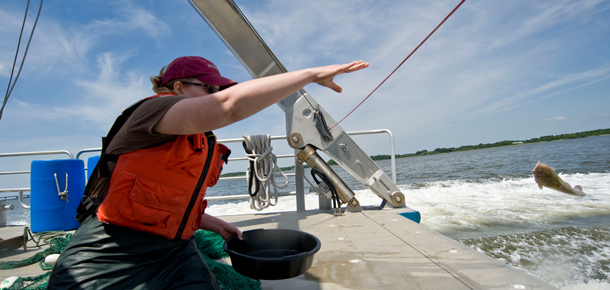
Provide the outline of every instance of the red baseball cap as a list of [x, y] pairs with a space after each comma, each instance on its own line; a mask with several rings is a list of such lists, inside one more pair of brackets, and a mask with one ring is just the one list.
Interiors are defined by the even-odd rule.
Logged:
[[176, 79], [195, 77], [205, 83], [210, 85], [219, 86], [221, 90], [230, 86], [237, 84], [237, 82], [221, 76], [216, 66], [210, 61], [204, 58], [196, 56], [184, 56], [174, 59], [166, 68], [163, 74], [161, 82], [163, 84]]

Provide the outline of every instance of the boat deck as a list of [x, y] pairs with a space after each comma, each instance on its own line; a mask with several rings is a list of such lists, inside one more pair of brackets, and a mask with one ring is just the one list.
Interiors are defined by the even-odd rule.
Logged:
[[[322, 289], [326, 290], [345, 289], [519, 289], [558, 289], [545, 282], [517, 270], [399, 215], [404, 209], [385, 209], [383, 210], [368, 210], [358, 213], [346, 213], [345, 216], [334, 217], [331, 212], [310, 211], [223, 216], [223, 219], [236, 225], [243, 231], [253, 229], [291, 229], [300, 230], [315, 235], [322, 243], [321, 250], [315, 255], [312, 267], [304, 274], [291, 279], [270, 281], [262, 280], [263, 290], [290, 289]], [[0, 271], [0, 282], [11, 276], [29, 277], [44, 274], [37, 263], [23, 268]], [[29, 250], [25, 253], [20, 250], [5, 251], [0, 260], [4, 261], [25, 259], [41, 250]], [[0, 238], [13, 237], [23, 233], [23, 227], [0, 228]]]
[[[48, 246], [38, 247], [34, 247], [37, 245], [33, 242], [29, 240], [27, 251], [24, 251], [23, 245], [15, 249], [11, 248], [12, 249], [0, 249], [0, 261], [21, 261], [30, 258], [36, 254], [44, 251]], [[0, 283], [10, 276], [28, 277], [34, 277], [46, 273], [47, 271], [42, 270], [38, 263], [36, 263], [31, 265], [13, 269], [4, 270], [0, 270]], [[10, 226], [6, 227], [0, 227], [0, 238], [6, 241], [10, 239], [12, 244], [16, 247], [19, 242], [18, 237], [22, 239], [24, 232], [24, 226]], [[23, 242], [19, 243], [22, 245]]]

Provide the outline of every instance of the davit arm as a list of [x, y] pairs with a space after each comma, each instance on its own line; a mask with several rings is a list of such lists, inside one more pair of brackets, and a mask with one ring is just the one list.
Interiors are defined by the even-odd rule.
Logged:
[[[337, 163], [383, 200], [382, 206], [388, 203], [394, 207], [405, 207], [405, 199], [403, 194], [391, 180], [364, 152], [343, 130], [324, 110], [305, 90], [300, 90], [276, 104], [285, 112], [288, 141], [291, 147], [300, 150], [298, 157], [302, 162], [306, 162], [310, 167], [324, 173], [333, 184], [342, 203], [347, 203], [348, 210], [357, 211], [361, 209], [358, 201], [355, 197], [353, 192], [332, 170], [317, 153], [316, 150], [322, 150]], [[288, 72], [265, 43], [232, 0], [190, 0], [192, 5], [210, 26], [219, 36], [254, 78], [261, 77]], [[326, 128], [326, 139], [320, 130], [314, 123], [315, 114], [320, 114], [328, 127], [333, 127], [329, 132]]]

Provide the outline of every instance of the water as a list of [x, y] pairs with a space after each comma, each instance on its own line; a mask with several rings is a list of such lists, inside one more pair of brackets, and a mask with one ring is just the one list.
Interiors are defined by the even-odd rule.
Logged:
[[[610, 289], [610, 172], [610, 135], [580, 139], [566, 140], [408, 158], [396, 159], [397, 183], [407, 199], [407, 205], [421, 212], [422, 224], [449, 237], [562, 289]], [[581, 185], [587, 196], [577, 197], [546, 189], [539, 189], [534, 181], [531, 171], [539, 159], [544, 163], [556, 168], [563, 180], [573, 185]], [[206, 212], [218, 216], [234, 214], [252, 213], [248, 201], [210, 202]], [[336, 165], [334, 169], [355, 192], [362, 205], [379, 205], [381, 200]], [[245, 180], [222, 181], [207, 192], [211, 196], [238, 194], [245, 194]], [[296, 209], [295, 197], [281, 197], [277, 205], [263, 212], [291, 211]], [[27, 224], [29, 219], [28, 213], [22, 210], [9, 211], [8, 224], [20, 225]], [[318, 208], [318, 197], [314, 194], [307, 194], [306, 198], [306, 209]], [[390, 160], [377, 163], [390, 176]], [[12, 203], [20, 210], [16, 200], [8, 200], [8, 204]]]

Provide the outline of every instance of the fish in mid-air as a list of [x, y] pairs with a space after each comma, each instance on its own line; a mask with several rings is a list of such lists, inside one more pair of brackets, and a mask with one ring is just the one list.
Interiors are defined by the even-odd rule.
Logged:
[[574, 188], [569, 184], [561, 179], [556, 173], [554, 168], [547, 165], [539, 161], [533, 170], [535, 180], [538, 185], [540, 189], [547, 187], [561, 192], [578, 196], [585, 196], [586, 194], [582, 191], [582, 187], [577, 184]]

